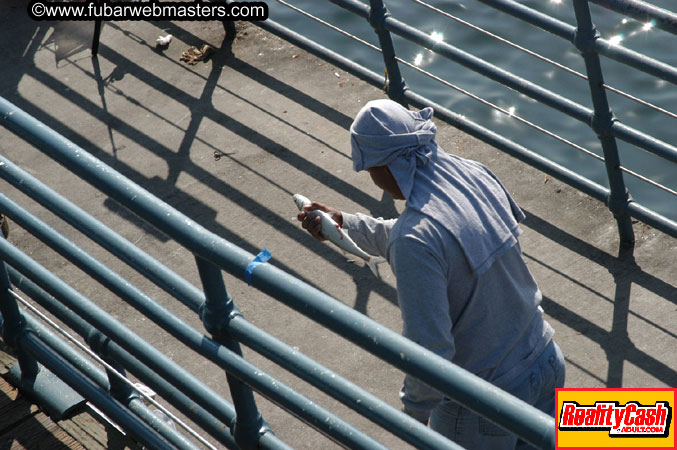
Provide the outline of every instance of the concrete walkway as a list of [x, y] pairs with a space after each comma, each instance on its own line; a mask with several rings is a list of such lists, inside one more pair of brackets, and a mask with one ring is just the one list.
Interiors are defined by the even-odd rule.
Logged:
[[[265, 247], [271, 251], [273, 264], [318, 287], [397, 332], [401, 329], [393, 276], [378, 282], [361, 263], [350, 263], [334, 248], [314, 241], [299, 228], [291, 195], [297, 192], [343, 209], [393, 218], [403, 205], [383, 197], [365, 173], [353, 173], [349, 156], [348, 128], [356, 112], [369, 100], [385, 97], [382, 92], [251, 25], [242, 28], [234, 42], [225, 41], [221, 23], [111, 22], [104, 25], [98, 59], [91, 59], [88, 47], [93, 24], [32, 22], [25, 13], [25, 1], [11, 0], [0, 4], [0, 94], [217, 234], [255, 254]], [[638, 223], [635, 249], [619, 249], [614, 219], [602, 204], [440, 122], [438, 141], [446, 150], [487, 164], [503, 181], [527, 215], [521, 244], [527, 261], [544, 294], [543, 307], [568, 362], [567, 387], [676, 387], [677, 379], [677, 241]], [[239, 281], [227, 276], [226, 284], [246, 318], [396, 406], [402, 374]], [[22, 141], [3, 129], [0, 133], [0, 152], [194, 283], [200, 285], [192, 256]], [[169, 342], [164, 333], [14, 225], [9, 240], [49, 268], [228, 398], [224, 375], [185, 349]], [[157, 288], [2, 181], [1, 189], [200, 330], [198, 318]], [[328, 448], [322, 436], [260, 397], [261, 410], [277, 435], [297, 448]], [[404, 448], [397, 439], [247, 350], [253, 362], [374, 435], [391, 448]], [[217, 49], [211, 60], [191, 66], [178, 59], [189, 46], [209, 43]], [[165, 51], [155, 48], [155, 39], [166, 32], [175, 36]]]

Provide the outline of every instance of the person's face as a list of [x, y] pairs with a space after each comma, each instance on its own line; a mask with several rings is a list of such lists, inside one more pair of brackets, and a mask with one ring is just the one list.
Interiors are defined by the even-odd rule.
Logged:
[[380, 166], [376, 167], [372, 167], [367, 169], [375, 185], [391, 195], [395, 199], [401, 200], [405, 199], [395, 179], [387, 166]]

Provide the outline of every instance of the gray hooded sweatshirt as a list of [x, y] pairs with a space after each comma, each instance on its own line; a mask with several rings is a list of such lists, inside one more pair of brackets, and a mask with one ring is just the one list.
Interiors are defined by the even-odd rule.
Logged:
[[[432, 120], [432, 108], [411, 112], [391, 100], [376, 100], [368, 103], [357, 116], [351, 127], [352, 157], [355, 171], [387, 165], [406, 199], [406, 207], [399, 219], [383, 220], [363, 215], [343, 213], [343, 227], [364, 251], [386, 257], [397, 279], [398, 300], [403, 320], [403, 335], [463, 368], [503, 388], [530, 366], [552, 338], [554, 329], [542, 319], [541, 294], [523, 259], [517, 239], [521, 232], [519, 225], [524, 215], [497, 178], [482, 164], [448, 154], [435, 143], [436, 128]], [[421, 420], [428, 418], [430, 411], [444, 399], [441, 394], [407, 374], [400, 395], [407, 413]]]

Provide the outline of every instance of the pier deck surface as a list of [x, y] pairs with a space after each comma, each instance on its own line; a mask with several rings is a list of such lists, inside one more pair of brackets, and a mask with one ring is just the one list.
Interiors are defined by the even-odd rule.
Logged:
[[[348, 130], [353, 117], [367, 101], [385, 97], [384, 93], [252, 25], [241, 26], [234, 42], [226, 40], [220, 23], [178, 22], [111, 22], [104, 24], [98, 60], [93, 60], [88, 49], [93, 24], [34, 22], [25, 14], [25, 1], [10, 0], [0, 4], [0, 66], [0, 94], [210, 230], [256, 255], [264, 247], [273, 254], [271, 263], [295, 275], [399, 333], [401, 326], [392, 273], [379, 282], [361, 262], [348, 262], [334, 247], [313, 240], [298, 226], [292, 195], [297, 192], [347, 211], [394, 218], [403, 205], [381, 195], [366, 173], [352, 172]], [[640, 223], [635, 224], [637, 242], [633, 250], [619, 248], [615, 222], [604, 205], [439, 121], [438, 143], [447, 151], [482, 162], [497, 174], [526, 213], [521, 243], [526, 261], [544, 293], [543, 308], [567, 360], [567, 387], [677, 387], [677, 241]], [[226, 286], [247, 319], [397, 407], [401, 373], [227, 274]], [[192, 255], [3, 128], [0, 152], [195, 284], [200, 281]], [[12, 223], [10, 241], [57, 274], [225, 396], [229, 396], [223, 372], [167, 338], [166, 334]], [[201, 331], [196, 315], [2, 181], [0, 189], [18, 201]], [[407, 448], [397, 439], [245, 348], [245, 357], [394, 448]], [[322, 436], [258, 396], [261, 411], [277, 435], [295, 447], [313, 449], [331, 447]], [[208, 61], [189, 65], [179, 59], [183, 51], [208, 42], [216, 50]], [[175, 36], [167, 49], [155, 48], [156, 37], [169, 33]], [[29, 406], [11, 397], [15, 409], [29, 410]]]

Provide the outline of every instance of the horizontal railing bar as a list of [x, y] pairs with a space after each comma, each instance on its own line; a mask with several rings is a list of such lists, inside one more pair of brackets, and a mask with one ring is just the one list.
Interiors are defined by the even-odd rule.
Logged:
[[546, 135], [570, 146], [575, 149], [580, 151], [602, 161], [605, 160], [600, 156], [579, 145], [560, 136], [530, 121], [512, 113], [487, 100], [480, 97], [441, 78], [413, 64], [396, 56], [397, 61], [455, 90], [495, 110], [500, 112], [508, 117], [518, 121]]
[[[155, 318], [168, 314], [156, 302], [144, 293], [128, 283], [120, 276], [81, 249], [3, 194], [0, 193], [0, 210], [20, 226], [106, 287], [119, 297], [127, 301], [138, 309], [145, 308], [142, 312], [155, 322], [177, 335], [180, 331]], [[436, 443], [438, 449], [449, 445], [449, 441], [430, 431], [408, 416], [393, 409], [395, 420], [392, 414], [385, 414], [387, 404], [376, 397], [368, 398], [368, 393], [364, 390], [361, 396], [354, 396], [358, 389], [354, 384], [350, 389], [340, 389], [328, 383], [316, 383], [315, 386], [325, 391], [343, 392], [344, 401], [350, 396], [344, 392], [348, 390], [353, 400], [358, 399], [357, 406], [366, 414], [375, 414], [379, 424], [388, 426], [390, 431], [397, 430], [402, 438], [408, 438], [417, 426], [421, 428], [411, 436], [419, 439], [414, 444], [422, 442], [434, 448], [432, 443]], [[246, 344], [252, 347], [267, 349], [274, 348], [282, 349], [286, 347], [266, 333], [252, 326], [243, 326], [248, 331]], [[297, 362], [292, 358], [284, 358], [281, 365], [288, 368], [292, 364], [303, 366], [313, 360], [296, 354]], [[327, 373], [327, 369], [316, 363], [314, 366], [303, 372], [307, 378], [320, 372]], [[331, 381], [336, 381], [338, 376], [334, 373]], [[171, 285], [172, 280], [166, 280]], [[147, 309], [152, 306], [155, 310]], [[337, 399], [340, 394], [333, 396]]]
[[[223, 423], [229, 424], [235, 420], [235, 410], [229, 403], [219, 397], [206, 386], [195, 395], [186, 395], [173, 384], [161, 377], [162, 371], [158, 373], [154, 372], [124, 349], [112, 341], [106, 341], [103, 347], [105, 354], [112, 357], [138, 378], [211, 435], [229, 448], [237, 448], [233, 437]], [[68, 309], [26, 277], [12, 267], [8, 267], [10, 278], [14, 285], [82, 336], [92, 337], [101, 334], [98, 330]], [[285, 449], [288, 447], [281, 445], [269, 445], [265, 448]], [[165, 370], [172, 371], [174, 367], [172, 362]], [[215, 413], [209, 412], [200, 405], [204, 404]], [[211, 392], [213, 397], [202, 400]], [[194, 382], [199, 383], [195, 378], [190, 375]], [[268, 439], [266, 434], [264, 438]]]
[[62, 380], [68, 380], [68, 384], [77, 392], [87, 399], [116, 423], [142, 443], [154, 449], [166, 449], [170, 450], [174, 447], [168, 443], [146, 424], [136, 417], [116, 400], [111, 397], [108, 392], [99, 387], [64, 360], [55, 355], [53, 351], [31, 331], [26, 331], [19, 338], [17, 342], [20, 347], [32, 355]]
[[587, 76], [579, 72], [538, 53], [482, 28], [445, 11], [429, 4], [421, 0], [410, 0], [437, 13], [464, 25], [478, 32], [536, 58], [582, 79], [587, 80]]
[[[104, 390], [109, 390], [109, 382], [106, 373], [95, 365], [54, 333], [40, 320], [45, 321], [46, 317], [24, 299], [10, 291], [16, 298], [34, 314], [39, 315], [40, 321], [31, 314], [23, 313], [23, 316], [31, 330], [46, 344], [80, 372]], [[163, 421], [158, 419], [140, 399], [132, 396], [126, 406], [133, 412], [144, 420], [160, 433], [174, 445], [179, 448], [192, 449], [197, 448], [194, 444], [186, 439], [183, 435]], [[137, 392], [167, 414], [166, 409], [137, 389]], [[49, 324], [54, 328], [58, 330], [58, 324]], [[207, 448], [213, 448], [209, 444]], [[77, 346], [83, 345], [78, 342]]]
[[626, 125], [616, 120], [612, 122], [611, 131], [614, 136], [628, 143], [632, 144], [664, 159], [673, 163], [677, 163], [677, 147], [662, 141]]
[[[589, 125], [591, 124], [593, 116], [592, 110], [499, 68], [443, 42], [439, 43], [426, 34], [389, 16], [384, 22], [385, 27], [396, 34], [457, 62], [489, 78], [513, 89]], [[644, 134], [626, 125], [611, 129], [616, 136], [629, 142], [633, 142], [640, 147], [652, 153], [670, 160], [677, 154], [677, 148], [655, 138], [643, 139]], [[369, 7], [356, 0], [329, 0], [334, 3], [366, 19], [369, 14]], [[504, 2], [509, 0], [500, 0]]]
[[[575, 44], [576, 29], [573, 25], [567, 24], [528, 7], [513, 0], [479, 0], [479, 1], [519, 19], [558, 36], [570, 42]], [[675, 84], [677, 80], [677, 69], [660, 61], [645, 56], [639, 53], [617, 45], [613, 45], [605, 39], [600, 38], [595, 40], [594, 50], [608, 57]]]
[[671, 189], [664, 185], [654, 181], [642, 175], [623, 166], [619, 166], [620, 170], [641, 180], [655, 187], [675, 196], [677, 196], [677, 191]]
[[673, 84], [677, 84], [677, 68], [634, 51], [613, 43], [606, 39], [600, 37], [594, 40], [593, 49], [600, 54], [653, 76], [660, 78]]
[[654, 228], [671, 236], [677, 238], [677, 222], [669, 219], [633, 201], [631, 201], [627, 206], [628, 213], [633, 217], [649, 225]]
[[[523, 94], [587, 124], [591, 121], [593, 112], [592, 110], [507, 71], [485, 61], [445, 42], [440, 42], [434, 39], [429, 35], [392, 17], [386, 17], [384, 21], [385, 28], [403, 38], [417, 44], [468, 68], [494, 81]], [[369, 17], [369, 7], [356, 0], [330, 0], [333, 2], [355, 12], [365, 19]]]
[[261, 330], [240, 316], [235, 316], [228, 323], [226, 331], [242, 343], [341, 402], [382, 427], [418, 448], [432, 449], [436, 448], [453, 449], [460, 447], [409, 416], [400, 411], [358, 386]]
[[411, 104], [421, 108], [428, 106], [434, 107], [436, 116], [462, 131], [521, 160], [538, 169], [560, 180], [602, 202], [606, 202], [609, 195], [608, 189], [526, 148], [447, 109], [440, 105], [431, 102], [427, 99], [410, 91], [405, 91], [405, 97]]
[[[113, 376], [170, 418], [174, 422], [186, 431], [208, 449], [217, 450], [212, 444], [201, 436], [187, 424], [162, 405], [140, 389], [135, 384], [86, 346], [81, 343], [38, 309], [13, 291], [9, 290], [10, 294], [34, 315], [54, 329], [73, 345], [81, 350], [89, 357], [107, 369], [108, 374]], [[155, 420], [163, 429], [159, 430], [152, 425], [163, 437], [179, 448], [194, 449], [198, 448], [183, 435], [167, 425], [162, 421]], [[106, 377], [105, 373], [99, 370], [95, 372], [87, 370], [84, 374], [102, 388], [107, 389], [109, 385], [107, 378], [104, 378], [105, 384], [100, 377]], [[79, 370], [84, 365], [78, 361], [85, 359], [76, 352], [68, 354], [66, 358], [68, 362]], [[42, 335], [45, 329], [43, 328], [41, 333], [34, 329], [38, 336], [52, 348], [51, 342], [46, 342]], [[76, 363], [72, 360], [77, 356]], [[147, 417], [153, 417], [151, 412]], [[69, 347], [64, 343], [62, 347]], [[95, 379], [89, 375], [95, 375]]]
[[[62, 197], [56, 192], [0, 154], [0, 177], [77, 229], [101, 246], [133, 268], [191, 309], [197, 311], [199, 307], [204, 301], [204, 293], [149, 255], [68, 200]], [[168, 284], [167, 280], [174, 280]]]
[[477, 0], [480, 2], [514, 17], [566, 40], [573, 43], [575, 35], [575, 27], [571, 25], [541, 12], [528, 7], [518, 2], [510, 0]]
[[[198, 332], [167, 311], [158, 312], [162, 307], [150, 301], [143, 305], [131, 304], [191, 348], [219, 365], [272, 401], [288, 410], [329, 437], [353, 448], [375, 449], [384, 447], [365, 434], [259, 369], [247, 361]], [[122, 347], [155, 371], [159, 371], [168, 358], [140, 338], [125, 326], [114, 320], [111, 316], [3, 239], [0, 243], [0, 253], [8, 263], [25, 275], [31, 274], [34, 282], [88, 322], [96, 327]], [[179, 383], [183, 387], [192, 388], [192, 384], [184, 382], [188, 374], [181, 368], [181, 374], [172, 375], [172, 382]]]
[[[252, 285], [344, 336], [393, 365], [421, 379], [475, 412], [488, 417], [499, 425], [538, 447], [549, 448], [554, 446], [554, 424], [552, 418], [494, 386], [428, 351], [348, 307], [319, 290], [268, 264], [259, 265], [251, 278]], [[253, 255], [215, 235], [186, 216], [155, 197], [73, 143], [41, 124], [39, 129], [31, 129], [30, 135], [24, 136], [40, 150], [129, 209], [197, 255], [242, 279]], [[25, 124], [39, 123], [36, 119], [29, 120], [25, 114], [13, 106], [10, 121], [17, 125], [16, 119]], [[340, 321], [335, 313], [339, 308], [342, 312]]]
[[281, 4], [304, 16], [309, 18], [327, 27], [368, 47], [378, 52], [383, 52], [379, 47], [368, 42], [328, 22], [323, 20], [318, 17], [311, 14], [306, 11], [291, 4], [283, 0], [274, 0]]
[[[536, 52], [522, 46], [482, 28], [464, 20], [445, 11], [435, 7], [421, 0], [410, 0], [416, 3], [479, 32], [540, 60], [556, 67], [570, 74], [587, 81], [586, 75]], [[605, 84], [606, 89], [651, 109], [677, 119], [677, 114], [673, 113], [650, 102], [641, 99], [612, 86]]]
[[261, 22], [252, 22], [257, 26], [277, 36], [282, 37], [289, 42], [306, 51], [314, 55], [324, 59], [329, 59], [339, 68], [346, 71], [371, 84], [382, 88], [385, 83], [385, 77], [376, 73], [333, 51], [269, 19]]
[[673, 34], [677, 34], [677, 15], [673, 12], [663, 9], [649, 3], [637, 0], [587, 0], [603, 7], [634, 18], [639, 21], [644, 22], [653, 21], [656, 27]]
[[665, 109], [645, 100], [641, 99], [607, 84], [603, 84], [604, 88], [616, 94], [624, 97], [655, 111], [666, 115], [672, 118], [677, 119], [677, 114]]

